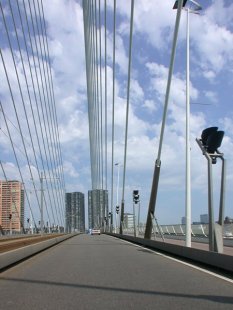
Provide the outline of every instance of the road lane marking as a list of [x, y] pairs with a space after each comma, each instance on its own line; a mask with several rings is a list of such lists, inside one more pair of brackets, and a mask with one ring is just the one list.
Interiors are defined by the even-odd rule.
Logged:
[[230, 279], [226, 277], [215, 273], [211, 271], [205, 270], [205, 269], [183, 261], [172, 257], [168, 255], [161, 253], [155, 250], [153, 250], [149, 248], [141, 246], [142, 245], [135, 244], [126, 240], [120, 239], [124, 242], [135, 246], [140, 248], [145, 249], [160, 256], [168, 259], [179, 263], [190, 267], [192, 268], [200, 271], [213, 276], [217, 278], [221, 279], [225, 281], [233, 284], [233, 279]]

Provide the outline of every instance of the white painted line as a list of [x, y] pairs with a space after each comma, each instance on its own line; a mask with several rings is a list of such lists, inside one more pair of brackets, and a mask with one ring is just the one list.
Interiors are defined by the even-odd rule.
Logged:
[[222, 276], [210, 271], [206, 270], [203, 268], [193, 265], [190, 263], [185, 262], [181, 260], [171, 257], [165, 254], [160, 253], [155, 250], [150, 249], [146, 247], [140, 246], [142, 245], [135, 244], [126, 240], [120, 239], [120, 240], [140, 248], [145, 249], [153, 253], [155, 253], [160, 256], [168, 259], [179, 263], [190, 267], [194, 269], [198, 270], [202, 272], [213, 276], [217, 278], [221, 279], [225, 281], [233, 284], [233, 280], [226, 277]]

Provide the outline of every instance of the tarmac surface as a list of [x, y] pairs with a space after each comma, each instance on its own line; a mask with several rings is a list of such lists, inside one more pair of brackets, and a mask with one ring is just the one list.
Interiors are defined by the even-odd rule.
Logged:
[[0, 280], [0, 291], [1, 296], [0, 309], [44, 309], [94, 309], [98, 310], [109, 309], [180, 309], [232, 309], [233, 303], [233, 281], [217, 277], [152, 251], [106, 235], [97, 236], [79, 235], [65, 241], [1, 273]]

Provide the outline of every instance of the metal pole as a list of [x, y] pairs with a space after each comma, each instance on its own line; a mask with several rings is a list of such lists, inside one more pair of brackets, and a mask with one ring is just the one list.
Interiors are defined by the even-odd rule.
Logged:
[[119, 186], [119, 163], [114, 164], [116, 165], [118, 169], [117, 180], [117, 207], [118, 205], [118, 200]]
[[[200, 139], [196, 139], [196, 141], [202, 151], [208, 162], [208, 200], [209, 222], [209, 250], [221, 253], [223, 252], [223, 246], [222, 229], [221, 222], [223, 222], [224, 201], [225, 187], [225, 170], [223, 154], [222, 154], [217, 151], [217, 155], [209, 154], [208, 153], [205, 148], [204, 148]], [[216, 161], [216, 157], [221, 158], [222, 162], [223, 160], [222, 167], [221, 192], [220, 193], [220, 202], [219, 219], [218, 224], [214, 222], [213, 200], [213, 193], [212, 170], [212, 159], [213, 157]]]
[[138, 234], [139, 236], [140, 222], [140, 209], [141, 205], [140, 207], [140, 202], [139, 200], [138, 213]]
[[113, 173], [114, 153], [114, 147], [115, 129], [114, 125], [115, 119], [115, 53], [116, 27], [116, 0], [114, 0], [114, 14], [113, 33], [113, 75], [112, 80], [113, 78], [112, 101], [112, 158], [111, 185], [111, 209], [110, 228], [110, 229], [111, 234], [113, 230]]
[[[116, 165], [118, 170], [117, 175], [117, 199], [116, 204], [117, 208], [119, 205], [119, 201], [118, 199], [119, 195], [118, 197], [119, 191], [119, 170], [120, 168], [119, 163], [114, 164]], [[116, 216], [116, 231], [117, 233], [118, 225], [118, 212], [115, 212]]]
[[133, 201], [133, 218], [134, 232], [134, 237], [136, 237], [136, 217], [135, 208], [135, 204]]
[[208, 161], [208, 202], [209, 220], [209, 251], [214, 251], [215, 249], [215, 242], [214, 233], [215, 229], [214, 224], [213, 202], [213, 193], [212, 174], [212, 161], [211, 157], [206, 154], [205, 155]]
[[123, 175], [122, 195], [121, 210], [121, 215], [120, 230], [120, 234], [124, 233], [123, 232], [123, 228], [124, 214], [124, 206], [125, 198], [124, 200], [125, 191], [125, 187], [126, 167], [127, 148], [128, 138], [128, 127], [129, 107], [130, 87], [131, 69], [132, 49], [133, 28], [134, 5], [134, 0], [131, 0], [131, 10], [130, 29], [129, 49], [128, 74], [127, 87], [127, 95], [126, 114], [126, 119], [125, 138], [124, 156]]
[[191, 172], [190, 166], [191, 168], [190, 161], [190, 102], [189, 85], [190, 81], [189, 66], [189, 12], [190, 12], [188, 7], [187, 12], [187, 41], [186, 50], [187, 54], [186, 65], [186, 233], [185, 244], [187, 247], [191, 247]]
[[[29, 222], [30, 220], [30, 226], [31, 234], [33, 234], [33, 230], [32, 217], [32, 213], [30, 209], [30, 217]], [[30, 189], [29, 194], [29, 200], [31, 206], [31, 198], [32, 192]]]
[[157, 161], [156, 159], [155, 165], [152, 186], [150, 200], [148, 211], [146, 227], [145, 234], [144, 238], [149, 239], [151, 238], [152, 227], [152, 223], [151, 214], [155, 215], [154, 214], [157, 196], [158, 187], [160, 171], [161, 163], [161, 155], [163, 139], [165, 127], [167, 111], [170, 92], [171, 81], [173, 72], [174, 61], [175, 57], [176, 46], [177, 40], [180, 21], [182, 7], [183, 5], [183, 0], [178, 0], [178, 7], [177, 11], [175, 27], [174, 34], [172, 49], [169, 71], [167, 84], [165, 100], [161, 130], [160, 137], [158, 152]]
[[12, 235], [12, 214], [11, 212], [10, 225], [10, 235]]
[[42, 236], [44, 232], [43, 229], [44, 225], [43, 220], [43, 172], [41, 172], [40, 182], [41, 184], [41, 234]]
[[226, 161], [223, 157], [220, 157], [222, 161], [222, 166], [221, 183], [220, 198], [219, 215], [219, 225], [224, 226], [224, 219], [225, 195], [225, 183]]

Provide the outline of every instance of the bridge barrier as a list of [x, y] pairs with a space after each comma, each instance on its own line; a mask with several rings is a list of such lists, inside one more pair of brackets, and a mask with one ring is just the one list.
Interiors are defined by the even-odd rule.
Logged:
[[[175, 225], [159, 225], [160, 230], [164, 235], [185, 236], [185, 225], [177, 224], [173, 224]], [[192, 224], [191, 227], [191, 232], [193, 237], [200, 237], [207, 238], [209, 233], [209, 225], [207, 224]], [[223, 231], [223, 237], [233, 237], [233, 224], [224, 224]], [[132, 235], [134, 234], [134, 230], [133, 226], [128, 228], [124, 228], [124, 233], [128, 235]], [[141, 223], [138, 229], [139, 235], [144, 235], [145, 229], [145, 225]], [[157, 235], [161, 235], [157, 226], [154, 226], [154, 233]]]
[[33, 255], [53, 246], [63, 241], [72, 237], [78, 234], [68, 234], [66, 235], [57, 237], [44, 241], [40, 242], [30, 245], [13, 250], [5, 252], [0, 254], [0, 270], [18, 262]]
[[132, 236], [126, 235], [115, 234], [107, 233], [107, 234], [127, 241], [158, 251], [172, 255], [189, 260], [193, 262], [204, 264], [224, 271], [233, 273], [233, 261], [231, 255], [222, 254], [214, 252], [207, 251], [199, 249], [186, 247], [184, 246], [166, 243], [160, 241], [150, 240]]

